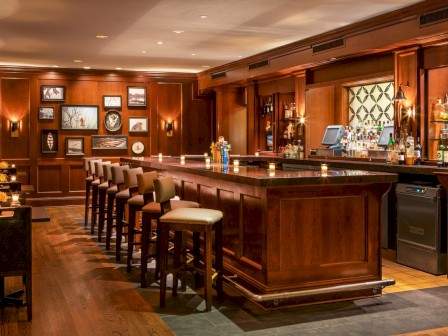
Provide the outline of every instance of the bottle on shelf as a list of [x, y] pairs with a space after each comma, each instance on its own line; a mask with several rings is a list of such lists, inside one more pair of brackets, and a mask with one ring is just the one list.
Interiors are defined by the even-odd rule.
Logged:
[[301, 140], [298, 140], [297, 148], [298, 150], [298, 158], [302, 160], [303, 158], [304, 160], [304, 149], [302, 145], [301, 144]]
[[442, 116], [445, 112], [445, 107], [443, 103], [442, 102], [442, 98], [438, 98], [437, 97], [436, 102], [433, 107], [433, 119], [435, 120], [442, 119]]
[[406, 151], [404, 143], [404, 141], [403, 137], [400, 137], [398, 148], [398, 161], [399, 165], [404, 165], [405, 163], [405, 159]]
[[422, 163], [422, 149], [420, 141], [420, 137], [417, 137], [417, 142], [414, 148], [414, 164], [419, 165]]
[[414, 145], [414, 139], [411, 132], [406, 138], [406, 158], [405, 158], [407, 166], [408, 165], [413, 165], [414, 163], [414, 155], [415, 157], [414, 150], [415, 150]]
[[292, 118], [290, 106], [287, 98], [284, 104], [284, 118], [286, 119], [290, 119]]
[[438, 167], [442, 167], [444, 162], [444, 157], [445, 147], [443, 143], [442, 137], [440, 136], [439, 138], [437, 152], [437, 165]]
[[442, 141], [445, 141], [444, 147], [443, 158], [443, 167], [448, 167], [448, 143], [446, 142], [447, 140], [442, 139]]
[[387, 149], [388, 153], [387, 154], [387, 163], [392, 163], [393, 160], [394, 146], [393, 134], [391, 132], [389, 135], [389, 140], [387, 145]]

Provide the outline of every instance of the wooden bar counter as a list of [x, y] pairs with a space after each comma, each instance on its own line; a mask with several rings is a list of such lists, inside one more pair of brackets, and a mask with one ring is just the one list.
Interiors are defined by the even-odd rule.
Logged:
[[234, 172], [234, 165], [225, 166], [214, 164], [207, 170], [204, 160], [196, 161], [187, 159], [185, 164], [181, 166], [179, 158], [164, 158], [162, 163], [156, 158], [122, 158], [121, 161], [150, 170], [158, 170], [160, 176], [171, 175], [175, 180], [179, 196], [183, 199], [199, 202], [202, 207], [218, 209], [224, 212], [224, 246], [226, 278], [231, 286], [265, 307], [272, 308], [283, 306], [350, 299], [381, 294], [381, 288], [391, 283], [381, 282], [381, 259], [380, 224], [381, 198], [397, 180], [397, 174], [340, 169], [329, 169], [327, 176], [323, 176], [319, 167], [293, 171], [276, 170], [274, 176], [266, 169], [241, 165], [238, 172]]

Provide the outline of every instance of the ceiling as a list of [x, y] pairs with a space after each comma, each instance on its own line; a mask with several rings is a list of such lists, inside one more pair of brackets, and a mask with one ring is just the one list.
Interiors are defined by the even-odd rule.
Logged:
[[[257, 54], [264, 51], [306, 38], [419, 2], [414, 0], [214, 0], [0, 0], [0, 65], [45, 67], [107, 69], [160, 72], [184, 72], [195, 73]], [[95, 38], [100, 34], [110, 36], [103, 39]]]

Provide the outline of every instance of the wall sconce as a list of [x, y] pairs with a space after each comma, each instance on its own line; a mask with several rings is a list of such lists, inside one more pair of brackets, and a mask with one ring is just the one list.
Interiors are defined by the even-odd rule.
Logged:
[[10, 123], [11, 137], [18, 137], [19, 135], [19, 121], [11, 121]]
[[409, 82], [406, 84], [400, 83], [399, 85], [399, 89], [397, 91], [394, 99], [395, 101], [406, 100], [406, 98], [403, 91], [401, 87], [402, 85], [409, 89]]
[[174, 128], [173, 123], [172, 121], [167, 121], [166, 123], [166, 127], [167, 137], [172, 137], [173, 135]]

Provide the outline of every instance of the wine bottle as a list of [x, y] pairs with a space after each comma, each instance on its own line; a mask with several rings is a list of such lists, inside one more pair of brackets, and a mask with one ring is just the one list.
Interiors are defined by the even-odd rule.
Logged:
[[414, 149], [414, 164], [419, 165], [422, 163], [422, 148], [420, 142], [420, 137], [417, 137], [417, 142]]
[[399, 141], [398, 152], [398, 161], [399, 165], [404, 165], [405, 163], [405, 150], [404, 141], [402, 137], [401, 137]]
[[444, 155], [445, 147], [443, 144], [442, 137], [440, 136], [439, 138], [437, 152], [437, 165], [438, 167], [442, 167], [444, 162]]

